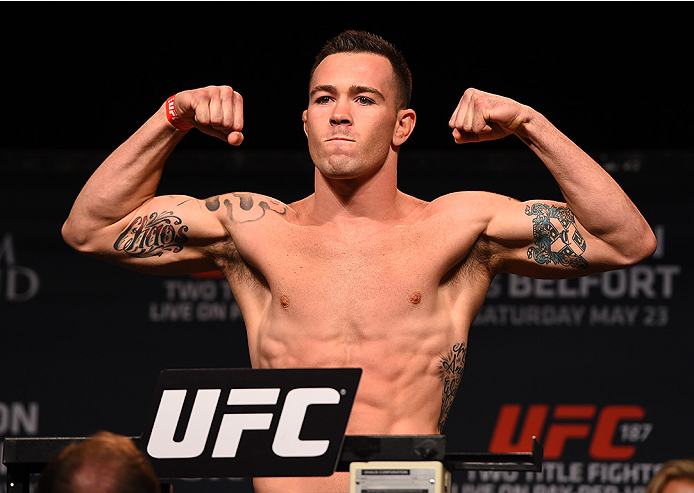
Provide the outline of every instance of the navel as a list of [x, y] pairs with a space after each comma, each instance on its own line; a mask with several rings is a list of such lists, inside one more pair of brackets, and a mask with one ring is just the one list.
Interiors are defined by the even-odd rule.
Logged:
[[281, 295], [280, 298], [280, 303], [283, 309], [288, 309], [290, 305], [290, 298], [286, 295]]
[[421, 302], [422, 296], [420, 292], [419, 291], [415, 291], [410, 294], [409, 298], [409, 302], [414, 305], [416, 305], [420, 303]]

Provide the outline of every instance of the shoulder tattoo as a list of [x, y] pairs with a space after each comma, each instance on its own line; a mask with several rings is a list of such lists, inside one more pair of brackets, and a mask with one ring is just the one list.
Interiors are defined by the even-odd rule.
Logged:
[[[286, 214], [287, 206], [277, 201], [269, 199], [261, 198], [250, 193], [232, 193], [230, 198], [226, 198], [223, 203], [227, 210], [229, 218], [236, 224], [256, 221], [262, 219], [269, 210], [280, 215]], [[219, 209], [220, 205], [220, 197], [216, 196], [206, 200], [206, 205], [207, 209], [213, 212]]]
[[531, 205], [527, 205], [525, 211], [526, 215], [533, 216], [533, 234], [535, 246], [528, 248], [527, 255], [529, 259], [533, 259], [539, 264], [551, 264], [581, 269], [588, 268], [589, 264], [582, 256], [586, 249], [586, 242], [576, 227], [574, 213], [567, 207], [558, 207], [540, 203], [536, 203]]

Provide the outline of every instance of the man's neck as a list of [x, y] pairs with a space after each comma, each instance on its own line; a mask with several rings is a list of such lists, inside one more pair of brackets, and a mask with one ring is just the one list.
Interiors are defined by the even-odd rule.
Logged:
[[314, 219], [319, 222], [347, 221], [364, 219], [378, 221], [385, 221], [396, 219], [401, 213], [401, 193], [397, 188], [396, 165], [384, 166], [371, 176], [346, 179], [331, 179], [322, 175], [316, 168], [315, 181], [315, 193], [311, 214]]

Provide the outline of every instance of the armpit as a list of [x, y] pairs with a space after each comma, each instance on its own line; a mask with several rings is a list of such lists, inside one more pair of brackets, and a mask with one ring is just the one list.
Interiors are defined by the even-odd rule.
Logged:
[[261, 274], [251, 265], [243, 259], [231, 238], [227, 240], [216, 244], [209, 249], [214, 262], [228, 280], [255, 285], [259, 283], [267, 287], [267, 283]]
[[483, 276], [485, 280], [490, 281], [496, 271], [498, 270], [490, 241], [484, 237], [480, 237], [475, 242], [465, 258], [448, 271], [442, 280], [442, 284], [454, 283], [460, 281], [473, 279], [478, 280]]

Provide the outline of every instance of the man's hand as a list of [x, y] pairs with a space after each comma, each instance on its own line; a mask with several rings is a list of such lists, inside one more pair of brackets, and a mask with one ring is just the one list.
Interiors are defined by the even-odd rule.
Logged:
[[241, 131], [243, 127], [243, 100], [240, 94], [228, 86], [208, 86], [208, 87], [180, 92], [175, 96], [175, 109], [181, 120], [193, 125], [202, 132], [221, 139], [232, 145], [238, 146], [243, 142], [243, 135]]
[[453, 129], [453, 136], [456, 143], [478, 142], [498, 139], [517, 132], [522, 124], [529, 118], [532, 110], [528, 107], [508, 98], [495, 95], [470, 88], [464, 93], [449, 122], [449, 126]]

